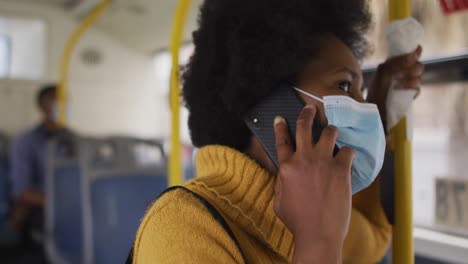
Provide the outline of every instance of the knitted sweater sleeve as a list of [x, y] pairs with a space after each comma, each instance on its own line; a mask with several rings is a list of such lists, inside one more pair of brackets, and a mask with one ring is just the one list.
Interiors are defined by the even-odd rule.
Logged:
[[379, 178], [370, 187], [353, 196], [353, 206], [349, 231], [345, 241], [343, 252], [343, 263], [349, 264], [354, 263], [378, 263], [384, 256], [390, 244], [391, 239], [392, 227], [388, 222], [380, 202], [380, 193]]
[[147, 212], [139, 228], [135, 242], [133, 264], [161, 263], [242, 263], [242, 257], [234, 242], [223, 228], [213, 217], [202, 203], [189, 193], [181, 190], [175, 190], [165, 194], [156, 201]]

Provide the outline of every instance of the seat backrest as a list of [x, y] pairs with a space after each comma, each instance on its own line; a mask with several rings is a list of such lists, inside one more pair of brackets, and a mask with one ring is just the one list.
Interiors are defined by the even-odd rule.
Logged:
[[83, 259], [83, 236], [81, 184], [79, 165], [77, 155], [77, 139], [56, 139], [49, 143], [48, 148], [46, 184], [46, 201], [45, 214], [46, 248], [48, 256], [52, 263], [60, 263], [81, 264]]
[[85, 213], [85, 263], [123, 263], [134, 240], [138, 226], [147, 208], [160, 193], [167, 188], [167, 178], [166, 161], [161, 142], [144, 140], [132, 138], [115, 137], [107, 139], [89, 140], [84, 144], [84, 152], [80, 153], [80, 162], [84, 175], [84, 183], [83, 201]]
[[9, 208], [9, 186], [8, 165], [8, 149], [9, 141], [6, 135], [0, 133], [0, 223], [6, 221], [7, 216]]

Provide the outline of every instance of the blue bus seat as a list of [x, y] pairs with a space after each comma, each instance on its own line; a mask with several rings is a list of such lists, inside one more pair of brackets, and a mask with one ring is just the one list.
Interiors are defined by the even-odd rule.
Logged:
[[83, 143], [83, 152], [80, 152], [80, 163], [83, 170], [83, 196], [84, 214], [86, 219], [84, 223], [85, 227], [85, 262], [103, 264], [124, 262], [134, 241], [139, 224], [147, 209], [158, 195], [167, 188], [167, 179], [166, 158], [160, 142], [143, 140], [133, 138], [113, 137], [113, 138], [89, 140]]
[[0, 133], [0, 246], [5, 247], [11, 247], [17, 245], [21, 237], [9, 222], [8, 219], [8, 213], [10, 209], [10, 192], [9, 169], [8, 171], [9, 163], [8, 157], [9, 143], [9, 138], [4, 134]]
[[93, 234], [95, 258], [94, 263], [123, 263], [133, 243], [138, 227], [143, 216], [147, 209], [162, 190], [166, 189], [167, 183], [165, 175], [117, 175], [114, 177], [96, 180], [91, 187], [91, 198], [93, 221]]
[[[63, 152], [64, 147], [63, 144], [76, 144], [75, 140], [64, 143], [63, 141], [54, 141], [49, 144], [48, 159], [48, 170], [46, 182], [46, 197], [47, 203], [45, 209], [45, 241], [48, 258], [51, 263], [62, 263], [79, 264], [83, 263], [83, 236], [81, 178], [80, 170], [77, 157], [74, 152]], [[71, 147], [67, 145], [67, 150]]]

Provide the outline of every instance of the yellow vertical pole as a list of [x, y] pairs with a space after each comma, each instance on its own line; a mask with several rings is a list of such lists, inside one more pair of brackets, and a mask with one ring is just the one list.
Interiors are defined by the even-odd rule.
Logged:
[[[395, 222], [393, 230], [393, 263], [400, 264], [414, 264], [413, 229], [412, 202], [412, 170], [411, 143], [407, 134], [407, 127], [408, 125], [406, 117], [399, 122], [396, 127], [392, 129], [392, 134], [394, 143], [395, 157]], [[389, 14], [390, 20], [396, 20], [405, 18], [411, 16], [411, 0], [389, 0]]]
[[187, 16], [191, 5], [191, 0], [180, 0], [177, 6], [174, 18], [171, 38], [170, 49], [172, 56], [172, 66], [170, 78], [170, 105], [172, 118], [171, 129], [171, 149], [169, 159], [169, 186], [179, 185], [182, 184], [182, 177], [183, 173], [182, 166], [182, 145], [180, 139], [180, 83], [179, 60], [179, 52], [182, 42], [184, 26], [186, 23]]
[[58, 85], [57, 97], [58, 115], [58, 122], [60, 126], [65, 126], [67, 121], [67, 113], [66, 113], [68, 98], [68, 85], [69, 71], [70, 65], [74, 50], [79, 41], [81, 37], [95, 22], [101, 15], [105, 12], [112, 2], [112, 0], [102, 0], [94, 9], [83, 21], [81, 25], [75, 30], [68, 41], [63, 54], [61, 63], [59, 84]]

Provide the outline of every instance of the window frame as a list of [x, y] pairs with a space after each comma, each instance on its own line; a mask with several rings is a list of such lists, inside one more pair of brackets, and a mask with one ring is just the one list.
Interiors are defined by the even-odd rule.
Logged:
[[12, 48], [11, 39], [8, 35], [4, 34], [3, 34], [1, 35], [0, 36], [0, 41], [4, 40], [4, 41], [6, 48], [6, 54], [5, 59], [6, 71], [4, 75], [3, 76], [0, 70], [0, 77], [1, 79], [5, 79], [10, 77], [11, 68], [12, 56]]

